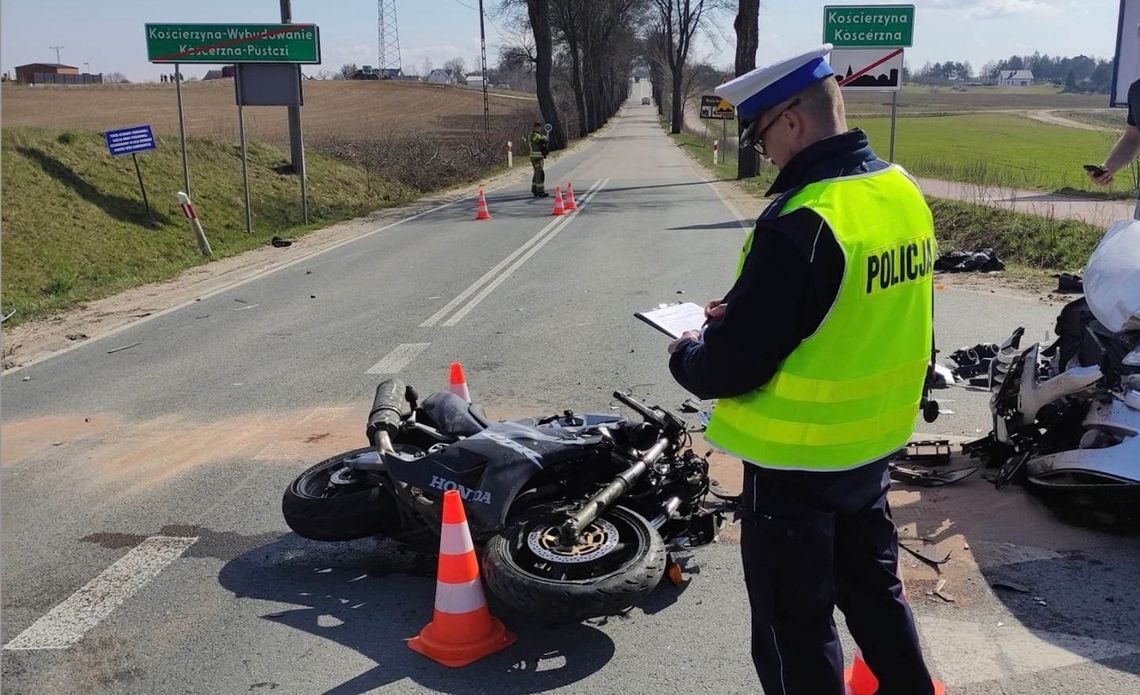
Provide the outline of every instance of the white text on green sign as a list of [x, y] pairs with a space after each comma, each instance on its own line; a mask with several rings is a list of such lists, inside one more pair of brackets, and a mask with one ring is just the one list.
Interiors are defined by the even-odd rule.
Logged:
[[319, 29], [314, 25], [308, 24], [146, 24], [148, 61], [158, 63], [239, 63], [246, 62], [269, 63], [298, 63], [311, 64], [320, 63]]
[[825, 6], [824, 42], [840, 47], [909, 47], [913, 45], [913, 33], [915, 10], [914, 5], [880, 5], [876, 6]]

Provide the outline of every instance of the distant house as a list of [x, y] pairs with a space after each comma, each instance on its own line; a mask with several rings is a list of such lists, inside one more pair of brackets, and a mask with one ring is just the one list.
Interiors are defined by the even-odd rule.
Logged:
[[438, 84], [453, 84], [453, 81], [450, 75], [446, 70], [440, 69], [433, 69], [426, 78], [427, 83]]
[[23, 84], [85, 84], [102, 82], [102, 75], [80, 74], [79, 69], [74, 66], [46, 63], [33, 63], [15, 67], [16, 82]]
[[481, 73], [473, 73], [466, 76], [466, 82], [467, 86], [482, 89], [484, 80]]
[[1034, 76], [1032, 70], [1001, 70], [998, 76], [998, 86], [1028, 87], [1033, 85], [1034, 81]]
[[227, 65], [220, 69], [214, 69], [208, 70], [202, 79], [205, 80], [212, 80], [232, 78], [234, 77], [235, 69], [233, 65]]

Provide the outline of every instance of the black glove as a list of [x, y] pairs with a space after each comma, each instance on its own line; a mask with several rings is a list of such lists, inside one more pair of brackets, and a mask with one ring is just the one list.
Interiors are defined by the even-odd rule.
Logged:
[[540, 151], [544, 158], [548, 156], [549, 154], [549, 148], [546, 146], [541, 146]]

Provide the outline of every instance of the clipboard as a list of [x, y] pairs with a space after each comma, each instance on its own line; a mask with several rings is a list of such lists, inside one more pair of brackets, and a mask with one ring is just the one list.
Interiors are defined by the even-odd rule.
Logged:
[[675, 339], [679, 338], [685, 331], [701, 331], [705, 322], [705, 312], [703, 307], [691, 302], [668, 305], [663, 305], [651, 310], [635, 313], [634, 316], [659, 331]]

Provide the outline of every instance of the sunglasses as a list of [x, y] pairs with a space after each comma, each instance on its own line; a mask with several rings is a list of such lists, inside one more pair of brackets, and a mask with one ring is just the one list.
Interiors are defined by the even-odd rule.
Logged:
[[761, 156], [767, 157], [767, 152], [764, 137], [780, 119], [785, 112], [801, 104], [801, 100], [797, 97], [783, 109], [779, 111], [775, 117], [763, 128], [752, 137], [753, 142], [753, 146]]

